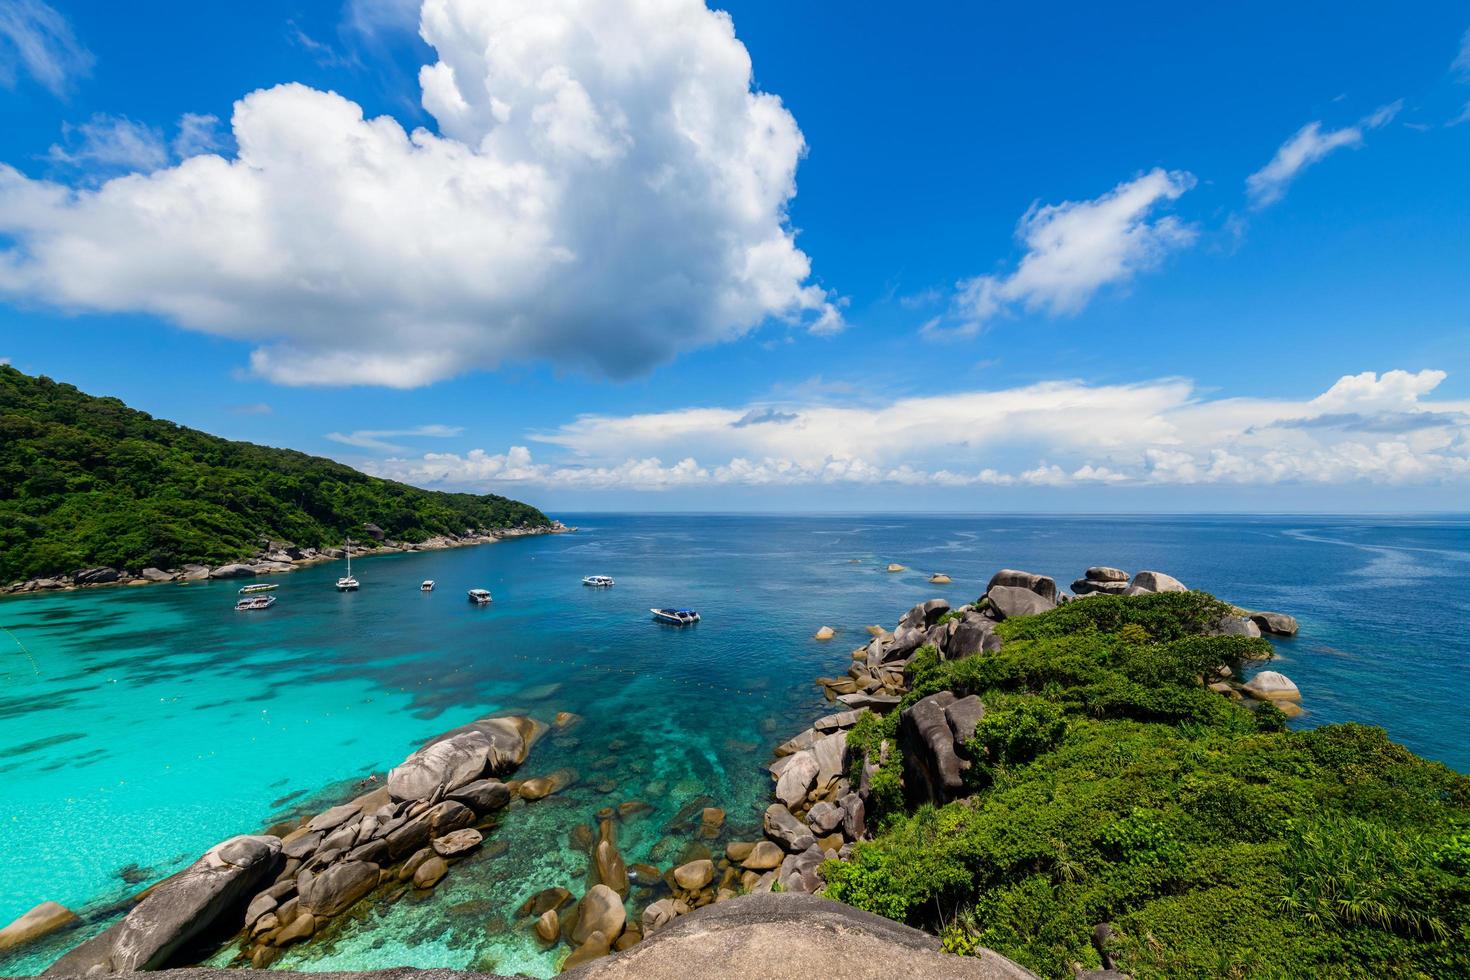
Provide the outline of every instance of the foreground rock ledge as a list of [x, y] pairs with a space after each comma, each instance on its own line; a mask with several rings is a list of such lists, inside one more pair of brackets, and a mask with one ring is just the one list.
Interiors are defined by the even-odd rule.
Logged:
[[[763, 980], [887, 980], [894, 977], [942, 977], [948, 980], [1036, 980], [1035, 975], [988, 949], [976, 957], [959, 957], [943, 953], [936, 937], [833, 901], [805, 895], [777, 893], [752, 895], [707, 906], [683, 917], [628, 950], [577, 967], [561, 976], [581, 980], [685, 980], [691, 977], [757, 977]], [[272, 971], [274, 980], [507, 980], [498, 976], [446, 970], [399, 969], [344, 973], [296, 973]], [[159, 980], [240, 980], [239, 971], [212, 969], [180, 969], [149, 974]]]

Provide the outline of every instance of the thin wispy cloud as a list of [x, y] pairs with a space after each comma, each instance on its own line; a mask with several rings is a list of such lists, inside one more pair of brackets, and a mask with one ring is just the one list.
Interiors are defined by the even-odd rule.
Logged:
[[51, 146], [47, 156], [51, 162], [80, 167], [116, 168], [147, 172], [166, 166], [170, 161], [170, 155], [161, 132], [156, 128], [122, 116], [95, 114], [88, 120], [80, 124], [63, 123], [63, 141]]
[[1251, 207], [1258, 210], [1275, 203], [1282, 198], [1293, 181], [1305, 170], [1339, 149], [1360, 147], [1363, 143], [1365, 132], [1381, 128], [1391, 122], [1402, 108], [1402, 99], [1379, 108], [1354, 125], [1335, 130], [1324, 130], [1320, 121], [1314, 121], [1305, 125], [1283, 143], [1268, 163], [1246, 179], [1246, 192]]
[[1019, 221], [1015, 235], [1027, 250], [1012, 273], [980, 275], [957, 283], [952, 313], [930, 320], [921, 331], [931, 337], [973, 336], [991, 319], [1019, 308], [1054, 316], [1078, 313], [1106, 286], [1127, 283], [1139, 274], [1158, 266], [1168, 254], [1192, 244], [1197, 231], [1174, 215], [1156, 213], [1195, 186], [1195, 178], [1189, 173], [1155, 168], [1095, 199], [1050, 205], [1034, 204]]
[[88, 75], [95, 62], [93, 55], [79, 41], [66, 17], [42, 0], [0, 0], [0, 87], [13, 88], [23, 72], [58, 97], [67, 96], [77, 79]]
[[429, 424], [405, 429], [383, 430], [359, 430], [349, 433], [332, 432], [327, 434], [325, 438], [349, 446], [386, 452], [394, 452], [403, 451], [406, 447], [389, 440], [411, 438], [451, 438], [460, 435], [465, 430], [460, 426], [450, 426], [438, 424]]
[[215, 115], [189, 112], [182, 115], [178, 124], [178, 131], [171, 144], [171, 148], [175, 156], [180, 159], [186, 159], [199, 154], [215, 152], [225, 146], [219, 130], [221, 120]]
[[227, 409], [231, 414], [245, 416], [260, 416], [273, 414], [273, 408], [270, 404], [262, 402], [243, 404], [229, 406]]

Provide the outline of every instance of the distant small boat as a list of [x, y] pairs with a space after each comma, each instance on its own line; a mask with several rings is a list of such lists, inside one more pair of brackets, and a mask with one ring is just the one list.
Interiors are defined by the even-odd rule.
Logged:
[[238, 590], [239, 594], [244, 595], [250, 595], [268, 592], [275, 590], [279, 588], [279, 584], [262, 583], [247, 585]]
[[615, 583], [613, 577], [602, 575], [589, 575], [582, 579], [583, 586], [599, 587], [603, 588], [608, 587], [612, 587]]
[[701, 620], [698, 612], [686, 609], [653, 608], [649, 610], [656, 621], [682, 626], [695, 624]]
[[429, 592], [433, 591], [435, 584], [434, 580], [426, 580], [421, 583], [420, 590], [422, 592]]
[[335, 586], [339, 592], [351, 591], [355, 591], [359, 589], [360, 583], [356, 578], [352, 576], [351, 567], [351, 542], [348, 538], [346, 545], [347, 575], [338, 579]]
[[486, 605], [493, 601], [490, 591], [483, 589], [477, 588], [468, 590], [468, 598], [470, 602], [476, 605]]
[[235, 611], [248, 611], [269, 609], [277, 600], [277, 596], [269, 595], [258, 595], [240, 599], [235, 605]]

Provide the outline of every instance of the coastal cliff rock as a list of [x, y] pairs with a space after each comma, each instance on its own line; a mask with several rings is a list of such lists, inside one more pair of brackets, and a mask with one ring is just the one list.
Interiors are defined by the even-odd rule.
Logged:
[[210, 926], [221, 913], [244, 899], [251, 889], [275, 869], [282, 849], [279, 838], [264, 836], [240, 836], [216, 845], [186, 870], [162, 882], [120, 922], [60, 958], [46, 971], [47, 975], [122, 973], [160, 968], [184, 943]]
[[1011, 569], [1003, 569], [993, 575], [986, 587], [986, 593], [998, 586], [1022, 588], [1030, 590], [1043, 598], [1055, 603], [1058, 595], [1056, 584], [1053, 578], [1029, 572]]
[[971, 763], [963, 754], [963, 743], [972, 737], [984, 710], [977, 696], [959, 699], [952, 691], [942, 691], [918, 701], [900, 714], [899, 745], [904, 761], [904, 784], [906, 792], [917, 800], [942, 804], [965, 794], [963, 774]]
[[1263, 632], [1283, 636], [1295, 636], [1298, 631], [1298, 624], [1295, 618], [1286, 614], [1271, 612], [1255, 612], [1250, 614], [1248, 618]]
[[1140, 571], [1134, 575], [1131, 584], [1131, 588], [1143, 590], [1150, 592], [1185, 592], [1189, 589], [1176, 578], [1165, 573], [1154, 571]]
[[1030, 589], [1010, 586], [996, 586], [985, 593], [991, 608], [1001, 620], [1018, 616], [1035, 615], [1055, 608], [1056, 603]]

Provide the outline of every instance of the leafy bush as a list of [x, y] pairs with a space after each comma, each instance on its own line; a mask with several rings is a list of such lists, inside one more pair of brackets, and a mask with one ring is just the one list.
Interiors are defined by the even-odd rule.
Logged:
[[985, 767], [1020, 765], [1029, 762], [1058, 743], [1066, 732], [1067, 724], [1061, 707], [1040, 697], [1025, 695], [998, 698], [994, 706], [989, 706], [967, 747], [970, 758], [983, 761]]

